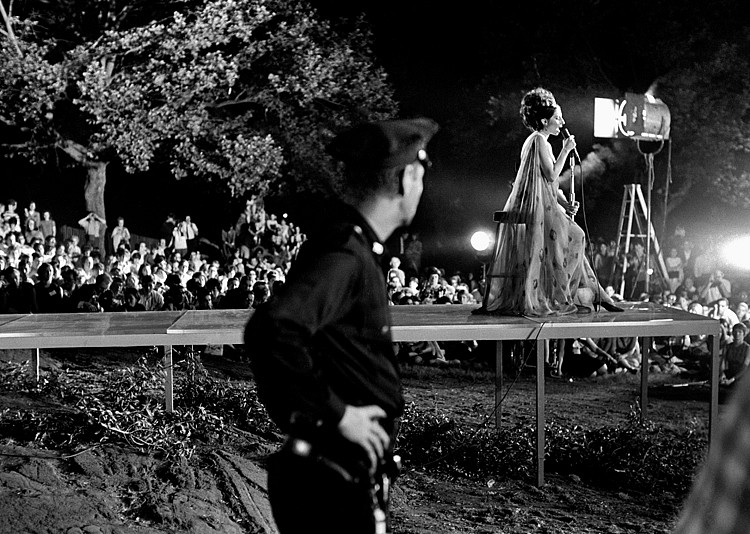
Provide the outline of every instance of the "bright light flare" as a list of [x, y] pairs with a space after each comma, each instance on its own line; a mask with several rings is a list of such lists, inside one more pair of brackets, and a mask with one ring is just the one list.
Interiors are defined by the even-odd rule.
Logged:
[[721, 254], [727, 265], [750, 272], [750, 236], [742, 236], [730, 240], [725, 243], [721, 250]]
[[477, 231], [471, 236], [470, 240], [472, 247], [478, 252], [482, 252], [486, 250], [490, 245], [490, 237], [488, 233], [484, 231]]

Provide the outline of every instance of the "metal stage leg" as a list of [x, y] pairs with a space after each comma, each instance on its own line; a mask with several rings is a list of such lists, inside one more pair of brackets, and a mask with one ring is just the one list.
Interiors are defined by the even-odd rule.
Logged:
[[38, 382], [40, 378], [40, 348], [35, 348], [32, 358], [32, 370], [35, 380]]
[[171, 345], [165, 345], [164, 348], [165, 383], [165, 399], [166, 411], [170, 413], [173, 412], [173, 351]]
[[640, 407], [640, 419], [641, 423], [645, 423], [648, 403], [648, 386], [649, 362], [652, 344], [652, 338], [649, 337], [645, 338], [641, 338], [642, 342], [641, 359], [642, 359], [641, 370], [641, 384]]
[[536, 390], [537, 426], [537, 486], [540, 487], [545, 484], [544, 469], [545, 447], [545, 363], [547, 355], [549, 352], [549, 340], [543, 340], [543, 342], [536, 341], [537, 361], [537, 386]]
[[710, 391], [709, 422], [709, 433], [708, 440], [709, 450], [719, 436], [718, 427], [719, 419], [718, 415], [719, 399], [719, 382], [721, 362], [719, 340], [719, 336], [715, 335], [709, 335], [707, 339], [707, 344], [711, 351], [711, 368]]
[[501, 425], [502, 415], [503, 376], [503, 341], [496, 341], [495, 345], [495, 420], [496, 428], [499, 429]]

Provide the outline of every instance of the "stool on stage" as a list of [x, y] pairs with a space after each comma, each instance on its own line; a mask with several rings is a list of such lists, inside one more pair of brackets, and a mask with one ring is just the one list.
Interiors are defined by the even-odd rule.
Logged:
[[513, 231], [517, 230], [519, 226], [525, 226], [526, 222], [520, 219], [518, 213], [506, 211], [494, 211], [493, 220], [497, 223], [496, 227], [494, 251], [491, 258], [491, 262], [485, 274], [485, 289], [483, 299], [483, 308], [486, 308], [490, 292], [491, 282], [491, 278], [520, 278], [521, 274], [517, 271], [511, 272], [502, 272], [494, 273], [494, 264], [497, 258], [500, 244], [501, 225], [508, 225]]

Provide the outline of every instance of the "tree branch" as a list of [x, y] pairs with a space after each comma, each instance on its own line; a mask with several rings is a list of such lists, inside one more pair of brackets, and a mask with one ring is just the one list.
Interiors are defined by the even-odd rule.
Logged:
[[84, 146], [71, 140], [65, 139], [57, 145], [67, 154], [76, 161], [80, 163], [85, 164], [91, 160], [95, 159], [95, 154], [90, 151]]
[[6, 29], [3, 33], [8, 39], [14, 47], [19, 57], [23, 56], [16, 37], [15, 37], [8, 13], [6, 11], [4, 6], [2, 2], [0, 2], [0, 15], [2, 15], [3, 20], [5, 23]]

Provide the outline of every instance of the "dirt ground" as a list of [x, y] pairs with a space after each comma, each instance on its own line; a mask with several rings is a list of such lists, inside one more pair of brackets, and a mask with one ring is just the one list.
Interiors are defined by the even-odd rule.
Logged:
[[[10, 439], [0, 443], [0, 534], [105, 534], [219, 533], [275, 532], [264, 494], [263, 460], [274, 446], [255, 437], [239, 434], [233, 444], [201, 451], [200, 460], [193, 465], [167, 465], [153, 457], [125, 447], [102, 444], [69, 456], [53, 450], [40, 450]], [[406, 465], [393, 490], [393, 531], [400, 534], [498, 533], [669, 533], [684, 496], [665, 493], [609, 492], [589, 486], [575, 476], [546, 475], [546, 484], [539, 489], [532, 480], [503, 479], [492, 476], [472, 480], [438, 474], [425, 465]], [[405, 398], [423, 410], [434, 410], [477, 426], [494, 417], [494, 371], [420, 365], [404, 367]], [[639, 394], [640, 376], [627, 374], [592, 379], [546, 379], [546, 419], [572, 424], [603, 425], [626, 420]], [[654, 422], [667, 422], [673, 425], [708, 424], [708, 389], [671, 387], [675, 380], [665, 375], [651, 375], [647, 417]], [[506, 376], [502, 412], [502, 425], [535, 420], [536, 406], [534, 371], [526, 371], [516, 381]], [[46, 352], [44, 367], [93, 368], [123, 364], [122, 353], [105, 354], [93, 350], [80, 354]], [[12, 394], [0, 394], [0, 417], [4, 410], [66, 410], [53, 398], [41, 399]], [[244, 365], [220, 357], [203, 359], [210, 372], [234, 380], [252, 380]], [[146, 487], [149, 498], [142, 498]]]

